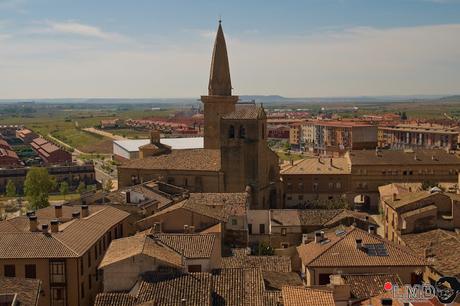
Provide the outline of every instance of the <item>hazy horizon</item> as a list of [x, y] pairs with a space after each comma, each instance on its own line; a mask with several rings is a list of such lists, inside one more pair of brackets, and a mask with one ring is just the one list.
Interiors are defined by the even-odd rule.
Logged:
[[390, 96], [446, 96], [460, 94], [460, 0], [393, 0], [383, 1], [349, 0], [303, 1], [205, 1], [199, 2], [177, 1], [138, 1], [134, 4], [119, 0], [81, 1], [59, 0], [0, 0], [0, 99], [28, 100], [35, 99], [89, 99], [114, 97], [118, 99], [193, 99], [207, 93], [207, 83], [213, 43], [218, 17], [222, 16], [229, 54], [234, 95], [278, 95], [289, 98], [379, 97]]

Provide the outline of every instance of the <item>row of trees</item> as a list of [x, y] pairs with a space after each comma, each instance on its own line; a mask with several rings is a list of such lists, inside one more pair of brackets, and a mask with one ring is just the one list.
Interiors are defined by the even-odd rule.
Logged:
[[[57, 184], [55, 178], [49, 174], [46, 168], [35, 167], [30, 169], [27, 174], [24, 184], [24, 193], [29, 204], [29, 208], [35, 210], [49, 206], [49, 193], [57, 188]], [[8, 180], [6, 187], [6, 197], [16, 197], [17, 193], [16, 186], [12, 180]], [[65, 198], [68, 193], [69, 195], [69, 185], [65, 180], [59, 184], [59, 192]], [[76, 190], [80, 195], [87, 190], [87, 188], [84, 182], [80, 182]], [[103, 190], [107, 192], [111, 191], [113, 188], [113, 184], [111, 180], [109, 180], [103, 185]]]

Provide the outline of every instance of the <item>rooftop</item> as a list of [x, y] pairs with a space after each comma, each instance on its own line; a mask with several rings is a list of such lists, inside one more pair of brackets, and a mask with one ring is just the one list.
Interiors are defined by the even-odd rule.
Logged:
[[423, 191], [411, 192], [405, 193], [397, 195], [396, 198], [390, 197], [383, 199], [385, 203], [394, 209], [397, 209], [402, 207], [419, 201], [424, 200], [424, 204], [428, 204], [427, 202], [431, 198], [440, 197], [438, 196], [443, 196], [448, 197], [442, 193], [437, 192], [431, 193], [432, 192], [421, 190]]
[[[183, 138], [164, 138], [160, 139], [160, 143], [169, 146], [174, 150], [187, 149], [202, 149], [204, 146], [204, 137], [185, 137]], [[125, 139], [121, 140], [113, 140], [114, 145], [117, 145], [125, 150], [129, 152], [138, 152], [140, 147], [146, 145], [150, 143], [150, 139]]]
[[233, 249], [233, 256], [222, 257], [221, 264], [222, 268], [226, 269], [231, 268], [259, 268], [263, 271], [286, 272], [291, 272], [291, 261], [290, 257], [284, 256], [259, 256], [247, 255], [247, 249]]
[[222, 119], [227, 119], [232, 120], [236, 119], [240, 120], [244, 120], [259, 119], [266, 118], [266, 115], [264, 110], [262, 106], [256, 105], [255, 103], [241, 104], [243, 103], [239, 104], [236, 104], [236, 109], [232, 112], [223, 116]]
[[421, 233], [402, 235], [402, 239], [407, 246], [420, 256], [425, 257], [427, 248], [429, 250], [428, 254], [429, 254], [428, 260], [433, 266], [431, 267], [444, 276], [453, 276], [459, 278], [460, 276], [460, 253], [457, 251], [460, 250], [460, 236], [454, 232], [441, 229], [435, 229], [433, 230]]
[[449, 153], [441, 149], [415, 149], [411, 150], [381, 150], [376, 152], [375, 150], [358, 150], [347, 153], [350, 159], [352, 167], [354, 166], [371, 165], [456, 165], [460, 165], [460, 159], [457, 155]]
[[350, 165], [348, 159], [344, 157], [326, 158], [320, 158], [309, 158], [305, 159], [290, 167], [282, 171], [282, 174], [315, 174], [319, 175], [338, 174], [350, 174]]
[[284, 306], [302, 306], [306, 305], [313, 306], [334, 306], [335, 304], [333, 295], [333, 291], [301, 287], [302, 286], [284, 286], [282, 289], [282, 294], [283, 298]]
[[[55, 258], [80, 257], [109, 230], [114, 226], [127, 218], [130, 214], [124, 211], [108, 206], [103, 206], [93, 205], [89, 211], [90, 213], [88, 217], [72, 219], [67, 216], [75, 211], [79, 211], [79, 206], [66, 206], [62, 206], [63, 217], [59, 219], [59, 232], [49, 232], [43, 233], [38, 225], [37, 231], [30, 231], [28, 216], [21, 216], [0, 222], [0, 258]], [[56, 219], [53, 206], [36, 211], [37, 224], [49, 224], [49, 220]]]
[[400, 125], [393, 126], [381, 127], [381, 129], [399, 131], [415, 132], [422, 133], [428, 133], [447, 134], [458, 135], [460, 131], [456, 128], [443, 126], [439, 125], [421, 124], [398, 124]]
[[[318, 243], [312, 242], [297, 247], [297, 250], [304, 265], [312, 267], [351, 267], [374, 266], [424, 266], [429, 264], [425, 259], [420, 257], [414, 252], [408, 248], [400, 245], [395, 244], [376, 235], [371, 234], [358, 228], [350, 227], [347, 230], [335, 233], [331, 232], [326, 233], [324, 240]], [[356, 239], [361, 239], [362, 247], [358, 248]]]
[[147, 169], [170, 170], [181, 170], [204, 171], [219, 171], [221, 168], [221, 159], [220, 150], [204, 149], [185, 149], [183, 150], [172, 150], [171, 153], [147, 158], [130, 160], [122, 164], [119, 168], [130, 169]]
[[155, 219], [160, 216], [173, 212], [179, 209], [183, 209], [209, 217], [220, 221], [227, 222], [230, 216], [241, 216], [246, 213], [247, 199], [247, 193], [190, 193], [189, 198], [168, 207], [148, 217], [138, 221], [138, 225], [141, 227], [151, 223], [150, 220]]
[[401, 286], [404, 285], [397, 274], [383, 274], [379, 273], [377, 274], [342, 274], [341, 276], [344, 280], [346, 284], [350, 286], [351, 295], [353, 300], [362, 300], [367, 299], [371, 297], [376, 296], [385, 292], [384, 285], [387, 281], [395, 285]]
[[18, 305], [25, 305], [32, 306], [37, 305], [40, 295], [41, 285], [41, 281], [37, 279], [11, 278], [0, 277], [0, 297], [3, 295], [16, 295]]

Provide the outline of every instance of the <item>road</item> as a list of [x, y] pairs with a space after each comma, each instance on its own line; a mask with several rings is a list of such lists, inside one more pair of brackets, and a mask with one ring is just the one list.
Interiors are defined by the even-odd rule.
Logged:
[[109, 132], [97, 129], [93, 127], [88, 127], [90, 128], [84, 128], [83, 130], [87, 132], [95, 134], [116, 140], [119, 140], [128, 139], [122, 136], [113, 134]]

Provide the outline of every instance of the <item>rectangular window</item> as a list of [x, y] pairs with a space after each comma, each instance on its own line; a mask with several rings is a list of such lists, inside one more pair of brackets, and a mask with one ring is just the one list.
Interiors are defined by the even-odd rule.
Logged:
[[252, 224], [248, 224], [248, 233], [251, 234], [252, 234]]
[[88, 278], [88, 287], [90, 291], [92, 288], [92, 282], [91, 273], [89, 273]]
[[281, 230], [281, 234], [282, 236], [286, 236], [287, 232], [287, 228], [282, 228]]
[[188, 272], [201, 272], [201, 265], [188, 265]]
[[94, 248], [95, 250], [94, 255], [95, 253], [94, 260], [97, 261], [98, 255], [98, 248], [96, 244]]
[[84, 273], [84, 259], [83, 255], [80, 259], [80, 274], [83, 275]]
[[65, 283], [66, 279], [65, 278], [65, 262], [63, 261], [50, 261], [50, 282], [53, 283]]
[[261, 234], [265, 234], [265, 224], [259, 224], [259, 233]]
[[4, 276], [7, 277], [16, 277], [15, 266], [16, 265], [4, 265]]
[[298, 200], [303, 200], [304, 198], [304, 196], [302, 195], [298, 195]]
[[91, 267], [91, 249], [89, 249], [88, 252], [88, 267]]
[[231, 220], [232, 225], [235, 225], [233, 226], [237, 225], [237, 220], [233, 218]]
[[30, 278], [35, 279], [36, 277], [36, 265], [34, 264], [26, 264], [25, 267], [25, 276], [26, 278]]

